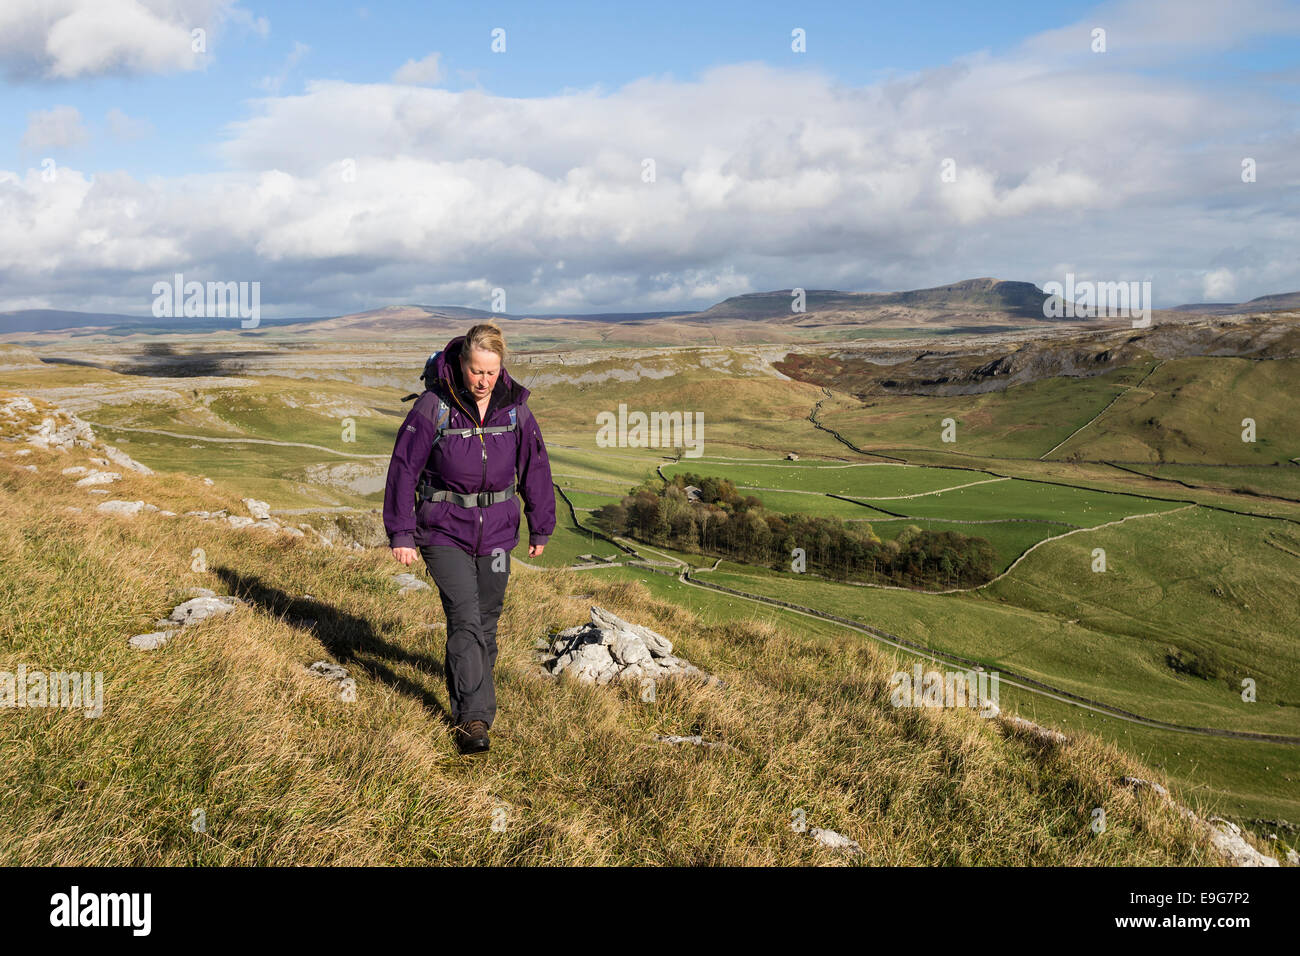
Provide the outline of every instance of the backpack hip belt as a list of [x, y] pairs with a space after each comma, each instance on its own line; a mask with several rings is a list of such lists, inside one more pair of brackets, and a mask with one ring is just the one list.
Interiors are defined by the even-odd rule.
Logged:
[[417, 485], [417, 493], [421, 501], [426, 500], [436, 502], [448, 500], [467, 508], [484, 507], [508, 500], [516, 496], [516, 484], [513, 480], [508, 488], [498, 491], [462, 494], [446, 489], [440, 489], [424, 483]]

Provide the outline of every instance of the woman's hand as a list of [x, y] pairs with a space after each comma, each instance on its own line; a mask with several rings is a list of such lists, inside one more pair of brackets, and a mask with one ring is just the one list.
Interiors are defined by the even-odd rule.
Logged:
[[544, 543], [537, 545], [530, 545], [528, 551], [528, 557], [536, 557], [541, 555], [545, 547]]
[[417, 549], [402, 547], [391, 548], [394, 558], [407, 567], [417, 558]]

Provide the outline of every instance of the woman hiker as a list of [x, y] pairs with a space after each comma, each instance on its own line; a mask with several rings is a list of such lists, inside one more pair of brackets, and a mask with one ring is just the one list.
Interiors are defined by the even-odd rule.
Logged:
[[506, 347], [500, 327], [484, 322], [448, 342], [425, 366], [426, 389], [417, 399], [398, 432], [387, 475], [383, 516], [393, 556], [407, 567], [415, 560], [417, 548], [438, 588], [446, 620], [446, 681], [458, 746], [462, 753], [486, 752], [496, 711], [493, 670], [497, 654], [496, 630], [510, 570], [510, 552], [518, 545], [521, 514], [529, 516], [529, 558], [541, 555], [557, 520], [548, 454], [538, 424], [525, 403], [531, 391], [509, 377], [504, 365]]

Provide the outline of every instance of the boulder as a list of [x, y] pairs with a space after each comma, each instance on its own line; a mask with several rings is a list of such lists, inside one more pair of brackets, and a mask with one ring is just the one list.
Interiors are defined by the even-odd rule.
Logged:
[[255, 519], [262, 520], [270, 518], [270, 509], [268, 503], [252, 498], [242, 498], [242, 502], [248, 509], [251, 516]]
[[193, 598], [175, 607], [170, 615], [169, 620], [188, 626], [209, 618], [229, 613], [247, 602], [233, 596], [218, 596], [216, 597], [201, 597]]
[[722, 684], [718, 678], [671, 654], [672, 644], [667, 638], [643, 626], [629, 622], [597, 606], [590, 606], [590, 622], [557, 632], [540, 642], [537, 651], [544, 673], [553, 677], [568, 672], [577, 680], [602, 685], [616, 679], [623, 680], [646, 678], [689, 677], [710, 684]]
[[604, 631], [622, 631], [641, 639], [654, 655], [660, 657], [671, 655], [674, 646], [668, 639], [646, 627], [628, 622], [599, 607], [591, 606], [590, 610], [592, 623]]

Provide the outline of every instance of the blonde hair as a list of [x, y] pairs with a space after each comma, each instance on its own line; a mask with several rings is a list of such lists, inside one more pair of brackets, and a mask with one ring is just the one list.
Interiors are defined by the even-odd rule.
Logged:
[[470, 328], [466, 334], [462, 352], [463, 358], [468, 359], [474, 350], [488, 351], [496, 353], [504, 367], [507, 351], [504, 336], [501, 329], [492, 322], [479, 323]]

